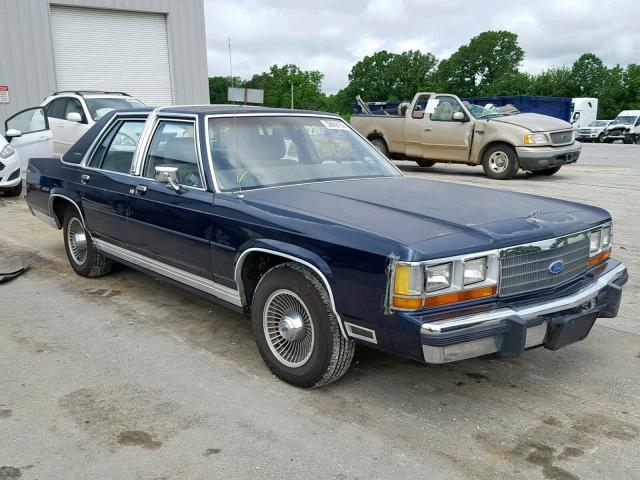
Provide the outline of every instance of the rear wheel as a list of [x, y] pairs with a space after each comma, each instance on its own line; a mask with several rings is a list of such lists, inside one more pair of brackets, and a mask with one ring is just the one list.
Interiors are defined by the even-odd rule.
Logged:
[[598, 136], [597, 138], [597, 142], [599, 143], [603, 143], [604, 141], [604, 133], [601, 132]]
[[550, 168], [546, 169], [538, 170], [531, 172], [535, 175], [545, 176], [549, 176], [553, 175], [558, 172], [561, 169], [561, 165], [560, 166]]
[[333, 312], [329, 296], [324, 286], [316, 276], [306, 268], [296, 263], [284, 263], [270, 269], [261, 279], [256, 288], [251, 309], [253, 331], [261, 357], [274, 374], [283, 380], [300, 387], [309, 388], [319, 387], [333, 382], [342, 377], [350, 366], [354, 351], [355, 343], [342, 335], [336, 316]]
[[22, 180], [19, 184], [12, 188], [4, 191], [5, 196], [9, 197], [13, 197], [20, 196], [22, 192]]
[[483, 168], [486, 176], [493, 179], [504, 180], [511, 179], [517, 172], [519, 168], [517, 155], [515, 150], [512, 146], [505, 144], [498, 144], [490, 147], [486, 150], [483, 156]]
[[428, 160], [420, 159], [415, 159], [416, 163], [421, 167], [430, 167], [434, 165], [435, 165], [436, 162]]
[[113, 264], [112, 260], [106, 257], [98, 250], [90, 236], [84, 227], [82, 219], [77, 211], [72, 208], [68, 208], [65, 212], [63, 226], [64, 239], [65, 249], [70, 263], [73, 269], [78, 275], [86, 277], [98, 277], [107, 274], [111, 269]]
[[371, 144], [377, 149], [384, 155], [389, 158], [389, 151], [385, 141], [381, 138], [375, 138], [371, 140], [370, 139]]

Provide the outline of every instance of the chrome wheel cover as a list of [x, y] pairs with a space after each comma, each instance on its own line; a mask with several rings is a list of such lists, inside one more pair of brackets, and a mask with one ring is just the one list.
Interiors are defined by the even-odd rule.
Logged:
[[509, 160], [508, 156], [505, 152], [499, 151], [495, 151], [489, 158], [489, 167], [493, 172], [498, 174], [502, 173], [507, 170], [509, 164]]
[[268, 297], [263, 312], [263, 329], [267, 343], [271, 351], [278, 361], [288, 367], [295, 368], [303, 366], [309, 359], [313, 353], [314, 333], [314, 327], [308, 309], [300, 297], [290, 290], [281, 289], [274, 292]]
[[87, 258], [88, 248], [86, 232], [81, 222], [77, 217], [72, 217], [68, 224], [67, 233], [67, 241], [70, 253], [75, 263], [79, 265], [84, 264]]

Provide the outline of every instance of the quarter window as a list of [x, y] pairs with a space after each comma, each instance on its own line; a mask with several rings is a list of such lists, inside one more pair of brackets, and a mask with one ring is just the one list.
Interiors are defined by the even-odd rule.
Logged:
[[121, 173], [130, 173], [134, 153], [144, 126], [145, 121], [135, 120], [123, 121], [116, 124], [102, 141], [94, 153], [89, 163], [90, 167]]
[[177, 180], [179, 184], [190, 187], [203, 188], [204, 184], [200, 172], [195, 140], [195, 127], [193, 122], [173, 121], [160, 121], [153, 136], [145, 161], [144, 177], [155, 178], [155, 168], [161, 166], [177, 167]]

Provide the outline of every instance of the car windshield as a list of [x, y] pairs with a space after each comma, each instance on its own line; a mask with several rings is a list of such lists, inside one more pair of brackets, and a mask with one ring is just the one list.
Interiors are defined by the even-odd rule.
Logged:
[[620, 116], [613, 120], [611, 124], [614, 125], [628, 125], [632, 123], [635, 119], [635, 117], [631, 116]]
[[589, 124], [589, 127], [603, 127], [607, 125], [607, 122], [605, 121], [594, 121]]
[[500, 109], [493, 106], [488, 107], [484, 107], [479, 105], [471, 104], [465, 104], [467, 108], [474, 118], [483, 118], [491, 116], [499, 116], [504, 114], [498, 110]]
[[397, 169], [376, 149], [356, 133], [341, 119], [309, 116], [238, 116], [210, 119], [208, 127], [209, 144], [218, 186], [222, 191], [232, 191], [282, 185], [342, 179], [401, 176]]
[[105, 115], [111, 111], [118, 110], [123, 110], [135, 108], [141, 108], [145, 107], [145, 104], [131, 97], [109, 97], [107, 98], [85, 98], [85, 100], [91, 116], [94, 121], [98, 121]]

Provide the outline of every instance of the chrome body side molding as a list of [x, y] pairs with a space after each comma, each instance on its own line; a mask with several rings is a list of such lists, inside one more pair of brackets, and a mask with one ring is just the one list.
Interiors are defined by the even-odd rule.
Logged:
[[59, 223], [58, 228], [62, 228], [62, 220], [58, 221], [52, 208], [53, 204], [53, 199], [57, 197], [63, 198], [73, 204], [77, 210], [83, 225], [86, 229], [86, 223], [82, 212], [78, 204], [73, 200], [67, 196], [60, 194], [54, 193], [49, 196], [48, 206], [50, 215], [55, 219], [57, 224]]
[[215, 282], [206, 278], [196, 275], [166, 264], [99, 239], [92, 239], [99, 249], [106, 254], [141, 267], [213, 296], [236, 306], [241, 307], [242, 303], [240, 299], [240, 295], [238, 291]]

